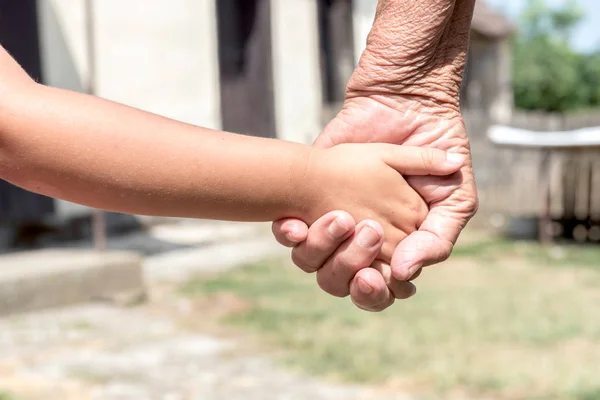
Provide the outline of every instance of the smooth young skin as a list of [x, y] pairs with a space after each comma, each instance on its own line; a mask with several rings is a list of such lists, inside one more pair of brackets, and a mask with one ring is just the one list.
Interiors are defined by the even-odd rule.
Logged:
[[[465, 63], [475, 0], [379, 0], [376, 18], [366, 48], [348, 86], [343, 110], [328, 125], [315, 143], [316, 147], [325, 148], [344, 143], [381, 142], [435, 148], [462, 154], [469, 159], [470, 149], [459, 106], [459, 90]], [[354, 277], [343, 295], [350, 295], [357, 306], [366, 310], [379, 311], [389, 307], [395, 300], [410, 297], [415, 293], [415, 287], [408, 280], [418, 276], [422, 267], [441, 262], [448, 257], [461, 231], [476, 211], [478, 202], [471, 163], [467, 161], [459, 173], [449, 177], [408, 177], [408, 182], [429, 204], [429, 213], [419, 230], [409, 235], [397, 248], [391, 266], [375, 261], [371, 268], [366, 268], [377, 256], [377, 250], [359, 248], [352, 235], [355, 223], [349, 215], [340, 211], [325, 216], [309, 228], [302, 221], [288, 219], [276, 222], [272, 228], [279, 242], [294, 248], [293, 258], [301, 268], [306, 269], [307, 260], [311, 260], [311, 270], [317, 270], [323, 289], [332, 294], [329, 283], [336, 279], [329, 266], [334, 263], [343, 266], [336, 268]], [[335, 218], [348, 229], [346, 234], [332, 237], [327, 228]], [[353, 249], [354, 258], [346, 257], [347, 249]]]
[[95, 97], [39, 85], [30, 80], [4, 51], [0, 56], [0, 75], [6, 84], [2, 85], [0, 115], [0, 177], [30, 191], [102, 209], [136, 214], [246, 221], [268, 221], [291, 216], [311, 223], [327, 212], [339, 208], [347, 210], [356, 220], [375, 219], [383, 225], [364, 226], [358, 239], [365, 248], [383, 245], [381, 257], [389, 261], [396, 246], [409, 233], [418, 229], [427, 212], [426, 204], [405, 182], [401, 174], [419, 175], [430, 173], [446, 175], [458, 170], [465, 161], [463, 157], [447, 157], [444, 151], [380, 144], [350, 144], [327, 149], [319, 149], [283, 141], [238, 135], [196, 127]]

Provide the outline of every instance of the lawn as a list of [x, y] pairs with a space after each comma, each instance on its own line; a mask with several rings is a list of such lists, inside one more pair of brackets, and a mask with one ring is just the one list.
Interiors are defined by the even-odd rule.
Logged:
[[532, 243], [518, 243], [491, 238], [459, 246], [449, 262], [426, 271], [418, 281], [419, 295], [380, 314], [368, 314], [355, 309], [348, 299], [337, 299], [320, 292], [312, 276], [305, 275], [282, 260], [267, 261], [216, 276], [193, 279], [180, 288], [180, 295], [206, 299], [233, 296], [245, 305], [222, 316], [222, 322], [233, 330], [251, 333], [267, 348], [280, 351], [281, 361], [290, 367], [325, 379], [366, 384], [411, 393], [425, 399], [481, 398], [492, 399], [549, 399], [590, 400], [600, 398], [600, 247], [557, 247], [546, 249]]

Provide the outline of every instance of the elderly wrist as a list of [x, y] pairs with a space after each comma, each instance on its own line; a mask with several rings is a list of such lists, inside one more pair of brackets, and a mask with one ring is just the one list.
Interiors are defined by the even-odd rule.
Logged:
[[414, 0], [409, 7], [406, 2], [401, 0], [379, 0], [377, 15], [358, 66], [349, 83], [347, 93], [347, 98], [376, 94], [388, 96], [411, 97], [418, 99], [427, 106], [440, 105], [458, 110], [460, 86], [466, 60], [474, 0]]
[[456, 67], [452, 65], [434, 62], [428, 65], [422, 65], [416, 62], [409, 63], [391, 62], [392, 56], [373, 52], [367, 49], [364, 54], [347, 87], [346, 98], [350, 99], [360, 97], [381, 95], [387, 97], [391, 100], [412, 98], [422, 104], [426, 108], [436, 108], [440, 106], [459, 112], [459, 95], [462, 78], [462, 66]]

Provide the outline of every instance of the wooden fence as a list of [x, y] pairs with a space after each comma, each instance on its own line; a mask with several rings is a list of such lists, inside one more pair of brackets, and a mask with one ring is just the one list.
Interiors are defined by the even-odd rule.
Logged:
[[[529, 237], [539, 236], [539, 218], [547, 207], [554, 223], [550, 225], [551, 235], [600, 242], [600, 150], [553, 151], [550, 155], [541, 150], [502, 148], [492, 144], [486, 135], [492, 121], [486, 114], [471, 110], [462, 110], [471, 144], [471, 149], [481, 209], [470, 225], [487, 228], [497, 228], [518, 236]], [[550, 131], [571, 130], [600, 125], [600, 111], [568, 115], [516, 111], [508, 125], [534, 131]], [[323, 119], [324, 124], [334, 117], [341, 105], [324, 108]], [[548, 191], [545, 182], [549, 182], [550, 190], [549, 201], [544, 194]]]
[[[539, 235], [538, 217], [547, 213], [554, 223], [547, 223], [548, 235], [563, 237], [580, 241], [590, 240], [600, 242], [600, 150], [579, 148], [571, 150], [551, 151], [528, 149], [512, 149], [496, 147], [487, 139], [486, 134], [491, 122], [485, 115], [465, 111], [464, 116], [472, 148], [473, 161], [480, 200], [480, 211], [474, 221], [475, 225], [520, 231], [512, 233], [527, 236]], [[600, 113], [595, 113], [565, 116], [535, 113], [515, 113], [510, 125], [521, 128], [537, 131], [571, 130], [592, 126], [600, 126]]]

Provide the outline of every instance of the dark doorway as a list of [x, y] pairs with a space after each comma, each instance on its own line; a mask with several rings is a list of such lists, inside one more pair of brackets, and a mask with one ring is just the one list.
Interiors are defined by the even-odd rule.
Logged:
[[[38, 81], [43, 82], [40, 54], [40, 48], [38, 32], [38, 20], [36, 0], [0, 0], [0, 44], [15, 58], [31, 77]], [[53, 212], [54, 208], [54, 203], [52, 199], [25, 191], [4, 181], [0, 180], [0, 221], [31, 221], [36, 220]]]
[[353, 31], [352, 0], [319, 0], [318, 5], [321, 63], [323, 82], [323, 101], [325, 105], [338, 106], [344, 101], [346, 84], [351, 76], [355, 66]]
[[42, 77], [41, 68], [40, 52], [38, 31], [37, 8], [36, 0], [0, 0], [0, 42], [4, 48], [8, 51], [35, 80], [40, 81]]
[[217, 11], [218, 41], [221, 91], [222, 128], [227, 131], [265, 137], [276, 137], [273, 85], [271, 35], [270, 0], [217, 0]]

